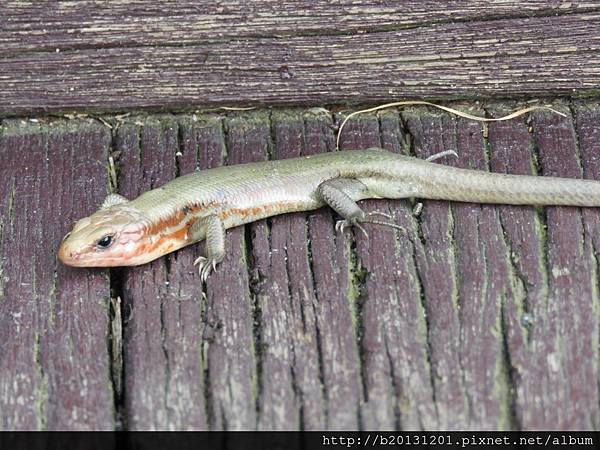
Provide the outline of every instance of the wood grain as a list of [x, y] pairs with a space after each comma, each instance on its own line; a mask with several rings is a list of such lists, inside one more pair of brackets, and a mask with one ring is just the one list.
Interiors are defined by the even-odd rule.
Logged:
[[106, 271], [71, 270], [56, 262], [56, 252], [61, 239], [75, 220], [93, 211], [105, 195], [107, 185], [106, 166], [110, 135], [103, 126], [93, 123], [70, 123], [61, 121], [45, 125], [22, 121], [6, 122], [0, 135], [0, 292], [0, 425], [1, 430], [111, 430], [114, 426], [113, 395], [111, 381], [111, 357], [107, 344], [109, 337], [109, 282]]
[[[202, 306], [200, 299], [201, 287], [194, 280], [196, 273], [192, 265], [194, 252], [190, 250], [148, 265], [121, 272], [124, 306], [124, 369], [125, 373], [124, 418], [128, 429], [200, 430], [209, 428], [205, 395], [206, 372], [203, 367], [202, 342], [203, 329]], [[121, 175], [119, 180], [120, 192], [133, 198], [145, 190], [157, 186], [182, 173], [195, 170], [195, 153], [184, 152], [179, 160], [174, 155], [185, 147], [179, 140], [181, 133], [178, 122], [168, 116], [156, 120], [120, 127], [116, 133], [116, 151], [120, 153], [118, 162]]]
[[600, 82], [600, 54], [598, 45], [600, 8], [586, 2], [504, 2], [491, 8], [491, 2], [451, 2], [442, 11], [436, 2], [406, 2], [391, 6], [384, 2], [348, 0], [339, 4], [320, 2], [306, 10], [296, 3], [282, 6], [265, 0], [234, 9], [232, 2], [180, 3], [177, 7], [143, 9], [140, 2], [113, 2], [100, 8], [82, 0], [48, 8], [28, 2], [13, 2], [5, 8], [0, 28], [0, 92], [0, 115], [59, 113], [73, 110], [100, 111], [140, 108], [174, 109], [245, 104], [258, 105], [319, 105], [386, 101], [403, 98], [444, 99], [513, 96], [594, 95]]
[[[591, 249], [591, 237], [585, 233], [581, 212], [576, 208], [547, 208], [545, 220], [547, 245], [546, 249], [548, 285], [548, 296], [544, 314], [548, 322], [546, 329], [549, 334], [544, 341], [546, 348], [546, 362], [549, 368], [542, 380], [555, 388], [547, 393], [547, 404], [565, 403], [563, 408], [546, 407], [543, 414], [544, 421], [554, 421], [559, 429], [590, 428], [599, 418], [599, 407], [594, 398], [598, 396], [598, 386], [594, 380], [598, 379], [598, 346], [590, 339], [581, 340], [577, 337], [586, 334], [593, 339], [598, 329], [597, 304], [598, 300], [596, 270], [597, 263]], [[535, 144], [539, 150], [539, 162], [542, 175], [548, 175], [581, 178], [583, 174], [572, 117], [565, 120], [543, 114], [535, 114], [532, 122]], [[581, 366], [575, 373], [571, 372], [572, 366], [580, 364], [582, 360], [592, 362]], [[537, 427], [541, 417], [536, 417], [532, 425]], [[589, 218], [590, 225], [595, 220]], [[556, 339], [549, 339], [553, 334]]]
[[55, 8], [36, 2], [9, 0], [0, 5], [0, 14], [3, 18], [0, 36], [3, 52], [48, 51], [95, 47], [142, 46], [173, 46], [240, 38], [293, 36], [313, 34], [317, 35], [375, 32], [393, 28], [405, 28], [443, 22], [499, 18], [526, 17], [594, 11], [598, 8], [591, 3], [536, 0], [532, 1], [489, 1], [465, 2], [456, 0], [445, 2], [443, 8], [435, 1], [412, 2], [404, 1], [392, 3], [374, 0], [310, 1], [303, 0], [292, 3], [283, 3], [272, 0], [241, 2], [231, 0], [203, 1], [186, 0], [169, 3], [157, 3], [137, 0], [131, 1], [115, 1], [103, 4], [91, 1], [74, 1], [60, 4]]
[[[393, 216], [393, 220], [409, 231], [409, 235], [402, 236], [389, 229], [374, 226], [369, 229], [369, 239], [356, 231], [352, 234], [354, 275], [357, 309], [356, 315], [360, 332], [358, 336], [361, 348], [361, 371], [365, 400], [362, 410], [362, 426], [366, 429], [431, 429], [437, 426], [437, 422], [428, 356], [427, 324], [422, 302], [422, 288], [415, 264], [415, 249], [416, 225], [411, 213], [412, 207], [409, 201], [389, 202], [382, 199], [371, 202], [362, 202], [366, 211], [380, 211]], [[374, 146], [383, 146], [389, 150], [403, 153], [407, 150], [404, 142], [405, 132], [401, 126], [397, 112], [383, 113], [379, 121], [377, 116], [367, 116], [350, 124], [345, 133], [340, 146], [345, 149], [359, 149]]]

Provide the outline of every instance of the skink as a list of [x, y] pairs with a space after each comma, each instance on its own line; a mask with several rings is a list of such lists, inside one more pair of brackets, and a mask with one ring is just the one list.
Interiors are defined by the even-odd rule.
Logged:
[[394, 224], [376, 217], [383, 213], [364, 213], [356, 202], [363, 199], [376, 198], [400, 199], [409, 197], [467, 202], [512, 204], [563, 205], [591, 207], [600, 206], [600, 181], [502, 174], [450, 167], [374, 148], [360, 151], [341, 151], [298, 158], [221, 167], [197, 172], [177, 178], [159, 188], [147, 192], [131, 201], [117, 194], [110, 194], [97, 212], [78, 221], [63, 240], [58, 253], [60, 260], [67, 265], [87, 267], [127, 266], [144, 264], [168, 253], [202, 240], [206, 239], [206, 255], [196, 260], [203, 282], [225, 256], [225, 230], [267, 217], [290, 212], [314, 210], [327, 204], [342, 217], [341, 227], [371, 223], [401, 228]]

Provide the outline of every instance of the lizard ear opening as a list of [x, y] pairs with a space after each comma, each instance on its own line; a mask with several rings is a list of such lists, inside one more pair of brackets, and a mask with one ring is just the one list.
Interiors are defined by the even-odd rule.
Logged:
[[105, 209], [114, 205], [123, 204], [123, 203], [127, 203], [129, 200], [120, 194], [112, 193], [108, 195], [107, 195], [100, 207], [100, 209]]

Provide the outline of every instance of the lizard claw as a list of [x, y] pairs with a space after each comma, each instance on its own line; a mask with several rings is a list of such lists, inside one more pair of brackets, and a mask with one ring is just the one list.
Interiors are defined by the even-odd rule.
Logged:
[[366, 239], [369, 239], [369, 236], [367, 232], [360, 224], [358, 219], [357, 218], [353, 218], [351, 219], [347, 219], [339, 220], [336, 224], [335, 228], [337, 232], [344, 233], [345, 229], [349, 227], [354, 226], [361, 230], [361, 232], [365, 235]]
[[343, 234], [345, 230], [346, 227], [349, 226], [349, 225], [346, 220], [339, 220], [336, 222], [335, 229], [337, 233], [339, 233]]
[[201, 283], [205, 283], [209, 276], [212, 271], [216, 272], [217, 266], [217, 261], [213, 259], [201, 256], [194, 261], [193, 265], [198, 265], [199, 274], [201, 279]]
[[386, 218], [391, 221], [393, 216], [382, 212], [374, 211], [363, 215], [362, 217], [356, 217], [348, 219], [339, 220], [336, 224], [335, 231], [343, 233], [347, 227], [354, 226], [361, 230], [361, 231], [368, 240], [369, 236], [366, 230], [362, 227], [361, 223], [370, 223], [376, 225], [384, 226], [396, 229], [406, 234], [405, 228], [392, 222], [386, 222], [371, 218], [374, 216], [380, 216]]
[[207, 258], [203, 256], [200, 256], [194, 260], [193, 264], [194, 266], [199, 265], [199, 269], [201, 269], [207, 259]]

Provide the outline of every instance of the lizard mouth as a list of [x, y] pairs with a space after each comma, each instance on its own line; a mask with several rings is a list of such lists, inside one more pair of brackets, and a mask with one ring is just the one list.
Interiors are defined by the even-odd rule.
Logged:
[[72, 251], [68, 247], [67, 240], [70, 234], [69, 232], [63, 239], [58, 251], [58, 258], [63, 264], [71, 266], [77, 265], [76, 264], [78, 257], [77, 253]]
[[86, 261], [86, 256], [84, 252], [76, 249], [76, 248], [69, 239], [70, 232], [63, 240], [59, 248], [58, 253], [58, 258], [63, 264], [74, 267], [81, 267], [90, 266], [89, 261]]
[[58, 259], [65, 265], [73, 267], [104, 267], [116, 265], [112, 260], [112, 258], [104, 258], [100, 259], [92, 257], [95, 256], [84, 250], [78, 249], [66, 238], [61, 244], [58, 251]]

